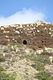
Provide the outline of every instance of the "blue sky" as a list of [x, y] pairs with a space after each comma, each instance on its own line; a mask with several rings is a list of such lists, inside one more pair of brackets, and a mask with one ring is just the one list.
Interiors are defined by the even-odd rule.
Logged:
[[[41, 19], [44, 20], [44, 19], [50, 22], [53, 22], [53, 0], [0, 0], [0, 23], [4, 23], [5, 24], [6, 22], [4, 23], [4, 22], [6, 19], [7, 23], [13, 23], [13, 20], [11, 20], [11, 22], [7, 21], [8, 18], [10, 20], [10, 19], [14, 19], [16, 17], [17, 17], [15, 20], [16, 22], [19, 22], [19, 21], [17, 21], [17, 18], [19, 18], [19, 16], [21, 16], [19, 20], [22, 22], [21, 20], [24, 17], [24, 19], [26, 19], [26, 17], [24, 17], [24, 15], [27, 16], [27, 19], [28, 17], [31, 18], [29, 20], [32, 19], [32, 17], [29, 17], [29, 15], [31, 16], [32, 15], [34, 17], [35, 16], [37, 19], [40, 19], [36, 17], [41, 17], [40, 21]], [[18, 15], [19, 12], [22, 14]], [[30, 21], [28, 21], [29, 23]], [[28, 14], [29, 13], [29, 15]], [[41, 16], [41, 15], [43, 15]], [[35, 18], [34, 18], [35, 19]], [[23, 20], [24, 21], [24, 20]], [[27, 20], [26, 21], [27, 21]], [[35, 20], [34, 20], [35, 21]], [[3, 22], [2, 21], [3, 21]], [[32, 21], [31, 21], [32, 22]]]

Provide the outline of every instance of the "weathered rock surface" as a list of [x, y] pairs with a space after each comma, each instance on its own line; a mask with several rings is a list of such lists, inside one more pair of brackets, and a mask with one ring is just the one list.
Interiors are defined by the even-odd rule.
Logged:
[[19, 24], [12, 25], [2, 26], [0, 28], [0, 44], [6, 44], [4, 45], [11, 43], [16, 43], [17, 44], [18, 43], [26, 45], [31, 47], [35, 49], [40, 48], [48, 47], [52, 47], [53, 49], [53, 25], [52, 24], [48, 24], [41, 22], [43, 23], [26, 24], [21, 24], [23, 25]]

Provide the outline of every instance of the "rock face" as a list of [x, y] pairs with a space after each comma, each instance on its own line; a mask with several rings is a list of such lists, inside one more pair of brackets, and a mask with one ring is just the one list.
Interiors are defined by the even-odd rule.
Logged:
[[26, 45], [31, 47], [35, 49], [38, 48], [50, 47], [53, 48], [53, 25], [52, 24], [40, 23], [35, 23], [33, 24], [21, 24], [23, 25], [18, 24], [5, 26], [1, 26], [0, 29], [0, 44], [4, 44], [5, 45], [11, 43], [16, 43], [17, 44], [18, 43]]

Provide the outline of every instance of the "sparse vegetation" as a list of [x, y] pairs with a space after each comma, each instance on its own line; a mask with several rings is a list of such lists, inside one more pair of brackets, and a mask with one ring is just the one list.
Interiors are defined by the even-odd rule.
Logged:
[[[19, 45], [14, 44], [10, 44], [5, 47], [4, 45], [2, 49], [0, 49], [0, 80], [36, 80], [34, 79], [43, 80], [53, 80], [53, 78], [51, 74], [47, 71], [46, 71], [44, 66], [47, 64], [51, 65], [49, 64], [51, 64], [49, 58], [50, 54], [49, 56], [48, 53], [45, 52], [45, 55], [44, 52], [41, 54], [36, 53], [36, 51], [32, 49], [31, 50], [26, 47], [26, 46], [21, 45], [17, 44]], [[8, 73], [7, 75], [6, 71], [9, 72], [7, 71], [11, 72], [10, 71], [14, 73], [12, 74], [13, 73]], [[3, 56], [3, 53], [5, 53], [5, 56]], [[28, 50], [30, 51], [25, 51]], [[53, 63], [52, 64], [53, 66]]]
[[5, 60], [5, 56], [4, 58], [2, 54], [0, 54], [0, 62], [4, 62]]
[[7, 74], [3, 72], [1, 72], [0, 75], [0, 80], [15, 80], [15, 79], [14, 75], [10, 74]]
[[1, 65], [0, 68], [0, 80], [15, 80], [15, 75], [13, 74], [6, 74], [5, 71], [6, 71]]
[[42, 71], [38, 73], [36, 77], [37, 78], [39, 79], [37, 80], [53, 80], [53, 76], [49, 75], [49, 73], [45, 71]]

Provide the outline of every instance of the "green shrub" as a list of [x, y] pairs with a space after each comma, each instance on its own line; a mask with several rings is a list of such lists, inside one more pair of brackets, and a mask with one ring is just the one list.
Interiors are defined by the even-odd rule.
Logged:
[[37, 62], [33, 65], [34, 64], [30, 65], [37, 70], [41, 71], [44, 70], [44, 64], [40, 62], [36, 61]]
[[8, 74], [1, 72], [0, 75], [0, 80], [15, 80], [15, 79], [14, 75]]
[[4, 69], [1, 65], [0, 67], [0, 72], [3, 71], [4, 71]]
[[42, 71], [40, 72], [36, 75], [36, 78], [38, 78], [38, 80], [53, 80], [53, 77], [50, 75], [48, 75], [50, 74], [45, 71]]
[[1, 52], [0, 55], [0, 62], [4, 62], [5, 60], [5, 58], [2, 54]]
[[44, 70], [44, 66], [45, 64], [49, 64], [50, 63], [49, 58], [49, 56], [48, 55], [44, 55], [40, 54], [42, 55], [38, 54], [33, 54], [25, 57], [27, 58], [34, 62], [35, 63], [31, 65], [32, 67], [40, 71], [43, 70]]

